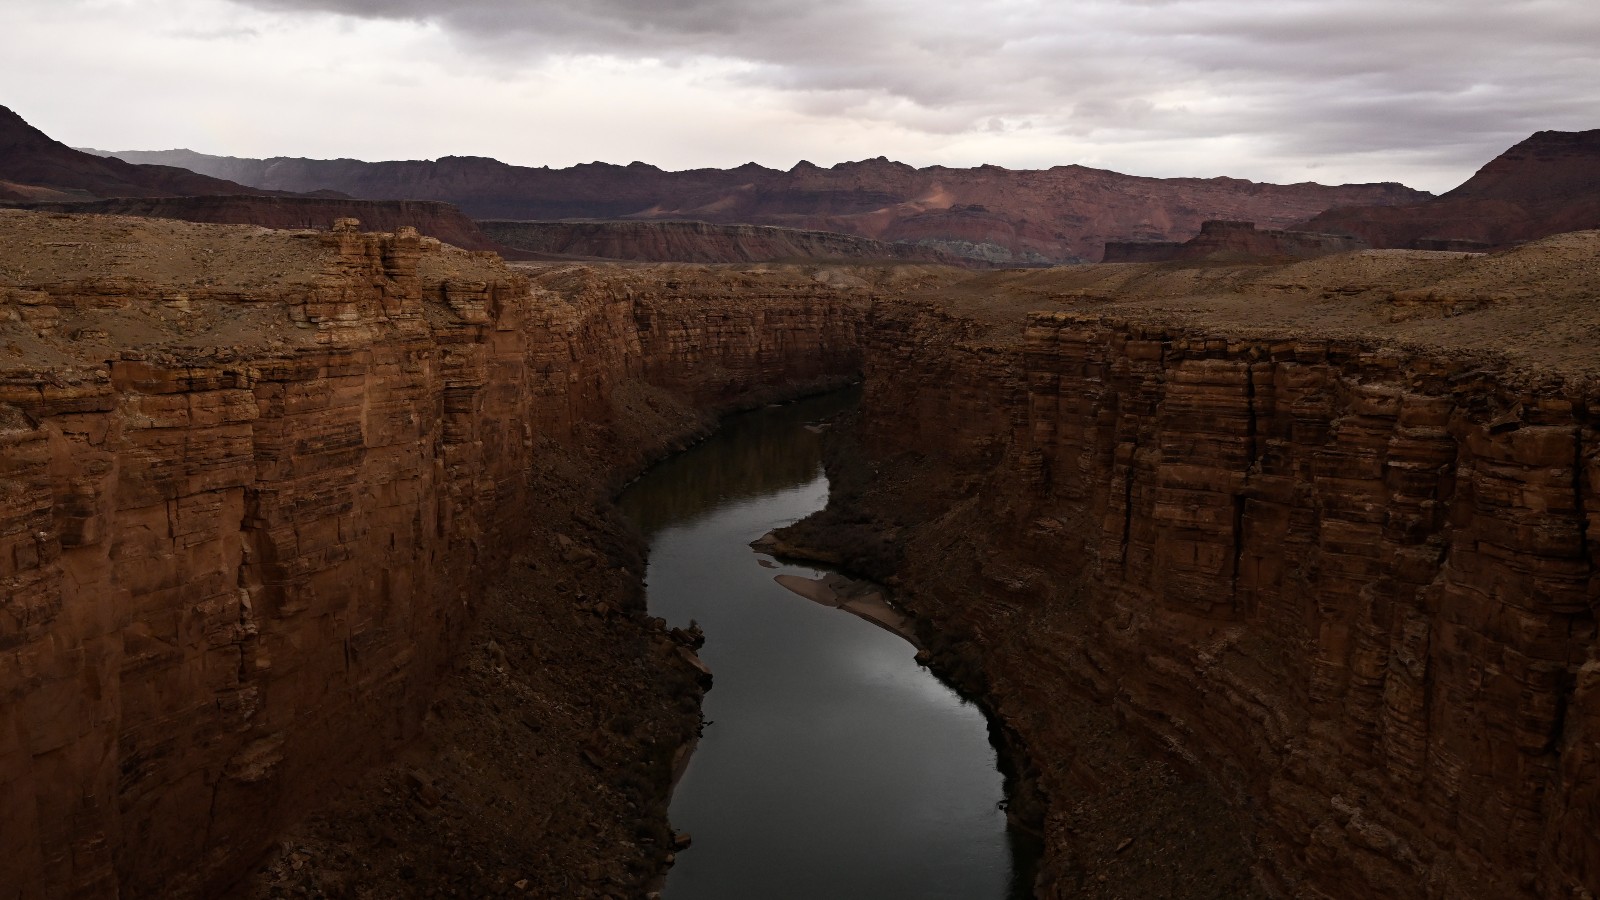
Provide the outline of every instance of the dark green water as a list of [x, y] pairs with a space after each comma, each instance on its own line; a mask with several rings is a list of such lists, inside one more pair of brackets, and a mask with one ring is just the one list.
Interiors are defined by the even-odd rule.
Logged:
[[714, 438], [657, 467], [624, 493], [621, 505], [651, 539], [647, 581], [650, 610], [677, 626], [696, 619], [708, 638], [701, 655], [716, 677], [703, 709], [710, 723], [671, 802], [674, 828], [693, 834], [694, 846], [679, 855], [665, 890], [669, 900], [748, 900], [752, 898], [941, 898], [977, 900], [1028, 896], [1013, 883], [1013, 844], [1000, 808], [1002, 782], [981, 712], [914, 663], [912, 646], [865, 621], [796, 596], [772, 581], [776, 574], [821, 575], [806, 567], [763, 568], [748, 542], [826, 505], [827, 492], [818, 437], [803, 426], [845, 408], [854, 398], [843, 393], [734, 417]]

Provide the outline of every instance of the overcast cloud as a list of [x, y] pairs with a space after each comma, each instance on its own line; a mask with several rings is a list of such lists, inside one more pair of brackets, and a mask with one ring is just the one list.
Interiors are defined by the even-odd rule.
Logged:
[[1436, 191], [1450, 188], [1495, 154], [1536, 130], [1600, 128], [1600, 5], [1589, 0], [1086, 0], [1071, 3], [1034, 0], [826, 0], [798, 5], [751, 0], [456, 0], [7, 0], [10, 50], [0, 60], [6, 103], [70, 143], [145, 149], [187, 144], [205, 152], [400, 158], [471, 152], [531, 165], [641, 159], [671, 168], [756, 161], [783, 168], [804, 157], [822, 164], [882, 154], [917, 164], [1043, 166], [1075, 162], [1149, 175], [1228, 175], [1278, 181], [1399, 180]]

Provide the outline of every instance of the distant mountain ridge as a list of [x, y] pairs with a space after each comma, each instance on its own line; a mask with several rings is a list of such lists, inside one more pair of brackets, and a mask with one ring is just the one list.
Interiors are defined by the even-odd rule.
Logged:
[[1541, 131], [1523, 140], [1481, 168], [1471, 179], [1441, 196], [1413, 206], [1384, 208], [1370, 205], [1330, 209], [1296, 226], [1305, 230], [1349, 233], [1377, 247], [1435, 249], [1494, 249], [1563, 232], [1600, 228], [1600, 133], [1599, 129], [1579, 132]]
[[[1372, 246], [1435, 249], [1494, 249], [1564, 231], [1600, 228], [1600, 131], [1536, 133], [1497, 157], [1461, 186], [1438, 197], [1394, 183], [1330, 186], [1311, 183], [1275, 185], [1230, 178], [1149, 178], [1072, 165], [1042, 170], [930, 167], [919, 169], [881, 157], [824, 168], [803, 161], [785, 172], [750, 163], [733, 169], [666, 171], [638, 161], [625, 166], [593, 163], [558, 169], [515, 166], [484, 157], [445, 157], [436, 161], [315, 160], [284, 157], [263, 160], [212, 156], [188, 150], [108, 152], [67, 148], [0, 106], [0, 202], [31, 205], [100, 201], [98, 211], [292, 227], [322, 226], [318, 218], [353, 216], [381, 229], [410, 224], [442, 240], [477, 249], [497, 246], [467, 219], [589, 220], [585, 227], [547, 227], [538, 241], [568, 245], [571, 255], [590, 257], [596, 247], [619, 258], [745, 260], [761, 248], [783, 255], [800, 248], [852, 258], [880, 253], [990, 265], [1045, 264], [1096, 260], [1105, 244], [1158, 241], [1179, 244], [1197, 236], [1206, 220], [1252, 221], [1262, 228], [1350, 235]], [[591, 220], [660, 223], [663, 228], [600, 227]], [[775, 237], [728, 226], [769, 226], [790, 230]], [[234, 198], [197, 202], [174, 199], [197, 196]], [[867, 243], [817, 236], [827, 232]], [[300, 198], [270, 204], [258, 198]], [[107, 204], [107, 198], [146, 200]]]
[[38, 130], [13, 111], [0, 106], [0, 204], [45, 212], [163, 218], [215, 224], [243, 224], [282, 229], [326, 229], [338, 219], [355, 218], [368, 230], [391, 231], [407, 226], [463, 249], [495, 251], [511, 259], [636, 259], [655, 261], [745, 262], [784, 259], [892, 260], [972, 265], [968, 258], [910, 244], [888, 244], [845, 235], [685, 223], [599, 223], [580, 229], [558, 225], [541, 245], [560, 244], [567, 249], [527, 251], [495, 242], [455, 206], [442, 201], [402, 199], [356, 199], [337, 191], [294, 192], [256, 187], [170, 165], [131, 162], [69, 147]]
[[454, 207], [443, 203], [356, 200], [334, 191], [299, 193], [259, 188], [173, 166], [132, 163], [71, 148], [49, 137], [11, 110], [0, 105], [0, 203], [53, 212], [151, 217], [224, 224], [250, 224], [273, 228], [327, 228], [338, 218], [357, 218], [369, 229], [390, 231], [408, 225], [427, 235], [469, 250], [500, 250], [473, 222]]
[[476, 219], [535, 220], [588, 219], [695, 220], [719, 224], [749, 224], [843, 233], [885, 242], [912, 241], [995, 263], [1071, 262], [1098, 259], [1107, 240], [1183, 240], [1196, 235], [1205, 219], [1251, 220], [1267, 228], [1282, 228], [1334, 206], [1417, 203], [1433, 195], [1393, 183], [1337, 186], [1265, 184], [1230, 178], [1149, 178], [1072, 165], [1043, 170], [1010, 170], [995, 166], [961, 169], [936, 166], [919, 169], [881, 157], [824, 168], [803, 161], [785, 172], [750, 163], [733, 169], [699, 169], [671, 172], [638, 162], [623, 166], [596, 162], [560, 169], [520, 167], [481, 157], [447, 157], [434, 161], [371, 162], [280, 157], [262, 160], [212, 156], [186, 151], [117, 151], [116, 156], [130, 162], [173, 164], [260, 188], [303, 192], [327, 188], [367, 199], [413, 199], [451, 202]]
[[227, 194], [265, 196], [280, 193], [201, 174], [186, 169], [162, 164], [134, 164], [73, 149], [49, 137], [6, 107], [0, 105], [0, 199], [15, 201], [61, 201], [97, 199], [105, 197], [167, 197], [208, 194]]

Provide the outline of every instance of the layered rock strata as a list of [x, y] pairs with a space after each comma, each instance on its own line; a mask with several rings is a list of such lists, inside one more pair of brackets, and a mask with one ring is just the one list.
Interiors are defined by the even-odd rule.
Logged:
[[246, 224], [285, 229], [321, 228], [338, 218], [360, 218], [370, 230], [391, 232], [405, 226], [467, 250], [500, 250], [471, 221], [450, 204], [401, 200], [375, 201], [353, 199], [337, 192], [320, 190], [301, 196], [262, 190], [169, 166], [133, 164], [72, 149], [35, 129], [10, 110], [0, 106], [0, 200], [21, 208], [68, 213], [145, 216], [218, 224]]
[[550, 258], [578, 258], [656, 262], [735, 263], [815, 260], [898, 261], [972, 265], [973, 259], [908, 242], [883, 242], [840, 233], [746, 225], [718, 225], [694, 221], [620, 221], [572, 222], [499, 221], [491, 220], [477, 223], [487, 235], [504, 246]]
[[1349, 236], [1298, 231], [1257, 229], [1253, 223], [1210, 220], [1202, 223], [1198, 236], [1183, 242], [1124, 241], [1107, 243], [1102, 262], [1153, 262], [1208, 259], [1217, 260], [1311, 258], [1349, 252], [1369, 248], [1365, 242]]
[[516, 166], [481, 157], [447, 157], [434, 161], [371, 162], [293, 158], [243, 159], [176, 150], [115, 153], [129, 162], [160, 163], [264, 188], [295, 191], [335, 190], [369, 199], [422, 199], [452, 202], [473, 218], [532, 220], [589, 219], [697, 220], [720, 224], [750, 224], [849, 234], [886, 242], [910, 242], [1001, 266], [1080, 262], [1098, 259], [1107, 240], [1186, 240], [1208, 219], [1246, 220], [1281, 229], [1332, 207], [1418, 203], [1432, 196], [1394, 183], [1327, 186], [1313, 183], [1277, 185], [1230, 178], [1148, 178], [1070, 164], [1039, 170], [1012, 170], [998, 166], [917, 168], [881, 157], [821, 167], [803, 160], [784, 172], [751, 163], [734, 168], [667, 171], [638, 161], [626, 166], [596, 163], [557, 169]]
[[[840, 476], [830, 519], [796, 539], [852, 534], [844, 561], [900, 584], [900, 600], [924, 617], [943, 655], [1020, 737], [1048, 803], [1042, 896], [1236, 896], [1246, 889], [1216, 870], [1241, 854], [1255, 863], [1258, 886], [1273, 895], [1312, 897], [1586, 897], [1600, 891], [1600, 642], [1596, 641], [1600, 378], [1587, 344], [1600, 322], [1592, 302], [1600, 232], [1555, 238], [1499, 257], [1373, 252], [1282, 266], [1176, 269], [1167, 266], [996, 277], [875, 307], [867, 325], [861, 470]], [[863, 553], [862, 524], [887, 543]], [[1115, 743], [1121, 734], [1141, 739], [1141, 755]]]
[[215, 894], [252, 864], [275, 834], [417, 731], [433, 689], [483, 602], [481, 590], [546, 509], [532, 472], [559, 453], [586, 457], [617, 482], [728, 407], [842, 381], [858, 368], [856, 327], [873, 288], [860, 276], [789, 269], [737, 274], [686, 267], [631, 275], [574, 268], [517, 273], [489, 254], [460, 252], [414, 233], [362, 234], [350, 225], [322, 233], [0, 211], [0, 723], [0, 897], [190, 896]]
[[[468, 690], [592, 649], [566, 625], [544, 637], [524, 610], [514, 650], [463, 644], [491, 580], [530, 533], [554, 541], [526, 564], [594, 567], [593, 585], [627, 582], [625, 552], [570, 539], [608, 531], [580, 517], [585, 502], [706, 423], [707, 413], [867, 373], [860, 472], [838, 481], [837, 534], [862, 537], [839, 557], [898, 585], [938, 662], [978, 691], [1027, 755], [1024, 774], [1045, 797], [1042, 895], [1582, 896], [1600, 891], [1600, 653], [1596, 646], [1597, 373], [1592, 352], [1600, 234], [1569, 234], [1498, 256], [1375, 250], [1274, 266], [1119, 266], [963, 276], [942, 268], [509, 267], [415, 235], [300, 232], [0, 211], [0, 704], [0, 897], [215, 894], [245, 870], [274, 836], [398, 745], [414, 740], [448, 662], [466, 660]], [[463, 803], [420, 775], [400, 787], [431, 809]], [[636, 640], [612, 605], [582, 600], [617, 640]], [[606, 766], [605, 733], [598, 732], [573, 765]], [[551, 595], [528, 610], [577, 615]]]

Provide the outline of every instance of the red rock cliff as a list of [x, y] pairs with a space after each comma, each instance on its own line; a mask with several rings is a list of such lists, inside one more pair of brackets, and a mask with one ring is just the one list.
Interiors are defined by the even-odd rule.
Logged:
[[[875, 477], [845, 516], [872, 514], [901, 549], [902, 598], [980, 663], [993, 706], [1022, 736], [1051, 801], [1042, 896], [1237, 896], [1215, 873], [1227, 841], [1213, 824], [1234, 821], [1263, 888], [1276, 895], [1322, 897], [1566, 897], [1600, 892], [1600, 647], [1596, 635], [1600, 437], [1593, 418], [1600, 391], [1582, 335], [1595, 326], [1592, 292], [1600, 233], [1587, 232], [1486, 259], [1372, 253], [1237, 272], [1146, 267], [991, 278], [912, 301], [879, 303], [868, 322], [863, 441]], [[1104, 718], [1079, 713], [1086, 699], [1167, 761], [1199, 773], [1217, 791], [1207, 802], [1174, 780], [1130, 781], [1097, 796], [1105, 745]], [[1418, 299], [1494, 293], [1530, 278], [1542, 291], [1465, 309]]]
[[453, 653], [485, 578], [514, 546], [530, 511], [542, 508], [526, 477], [545, 446], [583, 448], [626, 476], [699, 422], [681, 409], [709, 411], [843, 379], [858, 368], [855, 330], [869, 290], [863, 280], [787, 269], [740, 276], [689, 267], [625, 275], [573, 268], [521, 275], [486, 254], [461, 253], [415, 234], [294, 233], [130, 219], [0, 212], [0, 347], [0, 720], [0, 898], [213, 895], [253, 863], [272, 836], [415, 731], [433, 685]]

